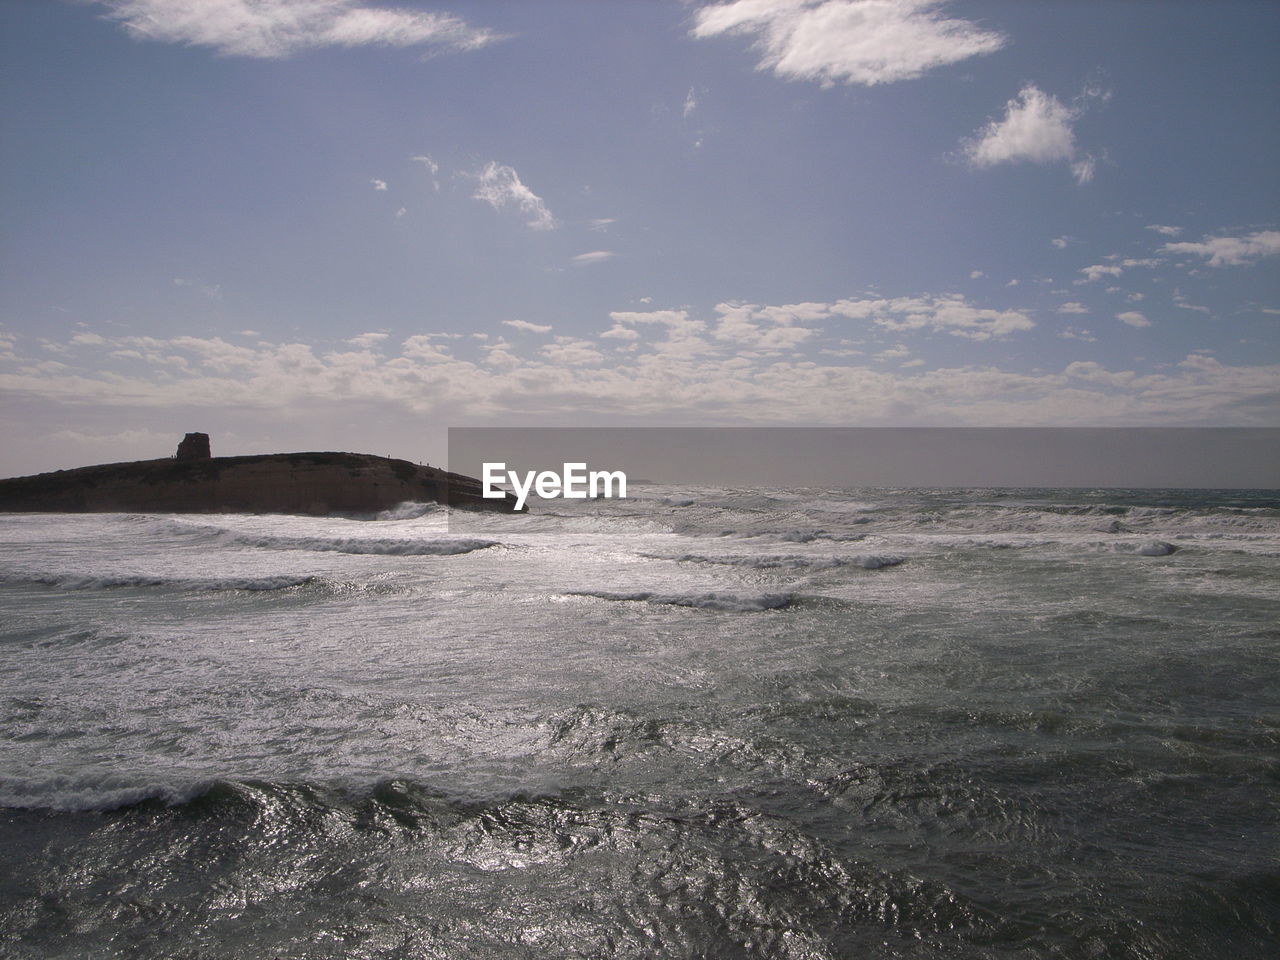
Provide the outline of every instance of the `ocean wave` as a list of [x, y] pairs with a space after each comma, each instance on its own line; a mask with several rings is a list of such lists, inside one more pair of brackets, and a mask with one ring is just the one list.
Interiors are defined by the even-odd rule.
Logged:
[[499, 541], [463, 538], [455, 539], [429, 539], [387, 538], [299, 537], [272, 535], [257, 535], [229, 534], [229, 540], [240, 545], [275, 550], [300, 550], [362, 555], [423, 556], [452, 556], [503, 545]]
[[374, 518], [379, 521], [392, 521], [418, 519], [432, 514], [439, 513], [447, 509], [439, 503], [430, 502], [405, 501], [392, 508], [378, 512]]
[[83, 590], [151, 587], [166, 587], [180, 589], [214, 591], [276, 591], [311, 584], [319, 579], [314, 576], [291, 576], [285, 575], [254, 577], [180, 578], [140, 574], [24, 574], [0, 573], [0, 583], [38, 585], [70, 590]]
[[1153, 557], [1168, 556], [1178, 551], [1179, 547], [1164, 541], [1147, 541], [1143, 542], [1123, 542], [1112, 544], [1111, 548], [1114, 552], [1135, 554], [1141, 556]]
[[190, 803], [222, 785], [220, 781], [207, 778], [165, 782], [158, 778], [147, 777], [136, 779], [110, 773], [98, 775], [58, 776], [43, 778], [12, 778], [0, 782], [0, 808], [58, 812], [102, 812], [130, 807], [151, 801], [174, 807]]
[[621, 592], [599, 591], [575, 591], [565, 595], [593, 598], [611, 601], [641, 602], [731, 612], [755, 612], [767, 610], [784, 609], [794, 601], [793, 594], [763, 594], [748, 596], [715, 592], [699, 593], [664, 593], [648, 591]]
[[849, 566], [872, 570], [895, 566], [904, 562], [905, 558], [900, 556], [882, 555], [829, 556], [823, 557], [792, 554], [750, 555], [711, 555], [685, 554], [680, 556], [666, 557], [649, 556], [653, 559], [667, 559], [684, 562], [746, 567], [757, 569], [798, 569], [823, 570]]

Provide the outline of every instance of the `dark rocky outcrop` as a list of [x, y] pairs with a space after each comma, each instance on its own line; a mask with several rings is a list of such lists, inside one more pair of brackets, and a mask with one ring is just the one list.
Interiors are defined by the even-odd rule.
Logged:
[[177, 448], [176, 455], [176, 460], [187, 460], [212, 459], [209, 435], [204, 433], [187, 433]]
[[99, 512], [132, 511], [137, 512], [339, 514], [367, 515], [407, 501], [438, 502], [454, 506], [513, 512], [516, 498], [484, 499], [479, 480], [407, 461], [355, 453], [315, 452], [193, 459], [178, 458], [98, 465], [0, 481], [0, 511]]

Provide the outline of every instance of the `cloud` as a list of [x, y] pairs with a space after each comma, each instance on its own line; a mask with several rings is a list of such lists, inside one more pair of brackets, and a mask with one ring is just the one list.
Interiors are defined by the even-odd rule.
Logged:
[[975, 280], [984, 278], [988, 275], [986, 273], [980, 270], [972, 270], [969, 275], [969, 278]]
[[716, 339], [750, 350], [771, 353], [791, 351], [814, 334], [814, 329], [801, 325], [802, 321], [815, 321], [829, 316], [832, 310], [827, 304], [807, 303], [770, 307], [753, 304], [721, 303], [714, 308], [720, 317], [713, 334]]
[[[1212, 315], [1212, 311], [1206, 306], [1192, 304], [1187, 297], [1176, 290], [1172, 298], [1174, 306], [1190, 311], [1200, 312], [1208, 315]], [[1276, 312], [1274, 311], [1268, 311], [1264, 309], [1264, 312]]]
[[1106, 276], [1119, 277], [1123, 272], [1123, 267], [1116, 265], [1108, 265], [1096, 264], [1081, 269], [1079, 272], [1084, 275], [1082, 280], [1074, 281], [1078, 283], [1095, 282]]
[[695, 90], [691, 87], [687, 94], [683, 104], [682, 115], [686, 119], [692, 115], [697, 108], [698, 104], [695, 94]]
[[1092, 179], [1095, 165], [1094, 158], [1079, 154], [1072, 125], [1079, 115], [1079, 109], [1065, 105], [1055, 97], [1028, 83], [1013, 100], [1007, 101], [1004, 118], [992, 120], [973, 138], [963, 145], [963, 152], [973, 166], [983, 168], [1005, 163], [1026, 162], [1045, 164], [1060, 162], [1068, 163], [1078, 183], [1086, 183]]
[[841, 300], [831, 306], [831, 313], [854, 319], [866, 319], [883, 328], [895, 331], [926, 329], [975, 340], [1001, 339], [1015, 332], [1033, 328], [1035, 324], [1024, 312], [1016, 310], [1003, 311], [974, 307], [959, 295], [950, 294], [939, 297], [851, 300]]
[[701, 336], [707, 326], [702, 320], [690, 319], [687, 310], [664, 310], [644, 312], [624, 311], [611, 312], [609, 316], [614, 324], [613, 328], [601, 334], [601, 338], [626, 339], [639, 339], [630, 337], [626, 331], [635, 325], [650, 326], [660, 329], [666, 337], [648, 344], [653, 356], [667, 360], [691, 358], [703, 354], [714, 352], [712, 345]]
[[[1097, 362], [1075, 361], [1060, 371], [1019, 373], [988, 365], [888, 368], [872, 359], [822, 357], [818, 360], [762, 354], [754, 358], [733, 355], [731, 347], [698, 354], [687, 342], [677, 350], [668, 342], [631, 341], [632, 350], [601, 352], [585, 339], [563, 338], [522, 348], [503, 342], [458, 341], [476, 356], [456, 356], [436, 342], [438, 335], [420, 334], [385, 352], [326, 348], [321, 344], [257, 342], [252, 348], [234, 348], [215, 339], [121, 337], [81, 349], [101, 352], [92, 364], [73, 367], [16, 360], [0, 368], [0, 389], [16, 401], [36, 400], [46, 432], [68, 428], [68, 418], [89, 406], [118, 411], [117, 424], [132, 410], [149, 421], [175, 407], [201, 412], [203, 422], [287, 419], [298, 409], [319, 420], [359, 404], [371, 417], [421, 425], [423, 415], [495, 423], [540, 416], [560, 421], [588, 412], [633, 423], [678, 418], [681, 423], [1016, 425], [1269, 425], [1275, 421], [1280, 366], [1230, 366], [1198, 352], [1158, 372], [1106, 368]], [[614, 322], [686, 340], [698, 338], [702, 325], [679, 310], [617, 315]], [[111, 349], [153, 351], [167, 365], [140, 375], [129, 372], [135, 360], [111, 358]]]
[[1062, 304], [1057, 308], [1057, 312], [1063, 314], [1088, 314], [1090, 311], [1082, 304], [1078, 302], [1067, 302]]
[[1227, 236], [1207, 238], [1199, 243], [1186, 242], [1166, 243], [1162, 249], [1170, 253], [1198, 255], [1208, 258], [1208, 265], [1214, 267], [1247, 265], [1269, 256], [1280, 254], [1280, 231], [1262, 231], [1243, 237], [1231, 237]]
[[421, 164], [429, 171], [432, 185], [434, 191], [439, 192], [441, 188], [437, 178], [440, 168], [438, 163], [429, 155], [416, 155], [411, 158], [412, 161]]
[[472, 198], [486, 202], [497, 211], [513, 208], [528, 217], [527, 223], [530, 228], [536, 230], [550, 230], [556, 228], [558, 224], [541, 198], [523, 184], [514, 168], [491, 161], [484, 168], [472, 175], [478, 180], [478, 186]]
[[410, 358], [423, 363], [449, 363], [455, 360], [448, 346], [443, 344], [439, 345], [433, 342], [437, 337], [430, 334], [418, 334], [406, 338], [401, 345], [401, 358]]
[[1073, 238], [1065, 235], [1051, 239], [1051, 245], [1057, 249], [1064, 249], [1073, 242]]
[[641, 334], [633, 328], [624, 326], [616, 321], [613, 326], [598, 335], [602, 339], [615, 339], [631, 341], [640, 340]]
[[221, 286], [217, 284], [210, 284], [200, 281], [183, 278], [174, 278], [172, 282], [175, 287], [192, 289], [208, 300], [216, 302], [222, 300], [222, 293]]
[[1183, 231], [1181, 227], [1155, 224], [1147, 225], [1146, 229], [1160, 234], [1164, 236], [1173, 237], [1179, 236]]
[[375, 346], [388, 338], [389, 334], [378, 332], [368, 332], [349, 338], [346, 342], [363, 349], [367, 349]]
[[876, 361], [883, 362], [910, 357], [911, 353], [909, 349], [903, 344], [897, 344], [897, 345], [879, 352], [873, 356]]
[[555, 364], [574, 366], [578, 366], [599, 364], [605, 358], [591, 341], [567, 337], [557, 337], [554, 342], [541, 348], [540, 353]]
[[453, 15], [397, 8], [373, 6], [359, 0], [95, 0], [108, 9], [107, 17], [120, 23], [135, 38], [213, 48], [221, 55], [271, 59], [284, 58], [303, 50], [327, 47], [384, 46], [400, 47], [425, 46], [440, 50], [462, 51], [477, 49], [503, 38], [488, 30], [473, 27]]
[[696, 14], [692, 36], [701, 39], [727, 34], [751, 36], [761, 56], [758, 67], [783, 79], [815, 81], [827, 86], [837, 83], [873, 85], [917, 78], [929, 70], [995, 51], [1005, 44], [1004, 37], [966, 20], [946, 19], [940, 14], [941, 0], [735, 0], [702, 7]]
[[388, 185], [385, 181], [375, 178], [370, 181], [375, 191], [381, 191], [379, 192], [387, 191]]
[[1137, 328], [1143, 328], [1151, 326], [1152, 322], [1140, 312], [1134, 311], [1128, 311], [1115, 315], [1117, 319], [1130, 326]]
[[604, 231], [610, 225], [617, 221], [613, 218], [596, 218], [588, 222], [588, 228], [594, 231]]
[[602, 262], [615, 256], [614, 251], [607, 251], [601, 250], [582, 254], [573, 257], [572, 261], [575, 266], [582, 266]]
[[552, 331], [552, 325], [545, 325], [537, 324], [522, 320], [504, 320], [503, 324], [522, 331], [543, 334]]

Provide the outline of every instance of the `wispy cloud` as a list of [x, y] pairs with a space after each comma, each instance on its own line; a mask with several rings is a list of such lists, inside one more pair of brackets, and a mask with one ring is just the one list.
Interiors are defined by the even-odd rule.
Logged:
[[1025, 162], [1044, 164], [1063, 162], [1068, 163], [1078, 183], [1086, 183], [1093, 178], [1096, 162], [1093, 157], [1080, 153], [1072, 127], [1080, 112], [1079, 108], [1069, 106], [1030, 83], [1022, 88], [1017, 97], [1007, 101], [1003, 118], [990, 120], [974, 137], [963, 145], [964, 154], [973, 166], [983, 168], [1006, 163]]
[[527, 217], [527, 225], [533, 230], [551, 230], [559, 225], [542, 199], [523, 183], [514, 168], [495, 162], [491, 162], [473, 175], [479, 183], [473, 198], [486, 202], [497, 211], [515, 209]]
[[1160, 234], [1164, 236], [1173, 237], [1179, 236], [1183, 232], [1183, 228], [1176, 226], [1154, 224], [1146, 226], [1146, 229]]
[[521, 331], [543, 334], [550, 332], [552, 329], [552, 325], [543, 325], [521, 320], [507, 320], [501, 322], [505, 325]]
[[576, 266], [584, 266], [601, 262], [613, 258], [615, 255], [614, 251], [599, 250], [577, 255], [572, 258], [572, 263]]
[[695, 94], [695, 89], [691, 87], [688, 92], [684, 101], [682, 112], [683, 117], [687, 119], [694, 113], [698, 105], [698, 101]]
[[1182, 242], [1165, 244], [1162, 249], [1169, 253], [1198, 255], [1207, 258], [1209, 266], [1217, 267], [1247, 265], [1266, 257], [1280, 255], [1280, 231], [1261, 231], [1242, 237], [1223, 236], [1207, 238], [1200, 242]]
[[222, 55], [272, 59], [283, 58], [304, 50], [325, 47], [385, 46], [400, 47], [423, 46], [438, 50], [474, 50], [503, 38], [487, 29], [473, 27], [454, 15], [371, 5], [360, 0], [94, 0], [109, 11], [106, 16], [121, 23], [136, 38], [212, 48]]
[[962, 19], [947, 19], [940, 13], [944, 0], [735, 0], [702, 7], [696, 14], [692, 36], [700, 39], [727, 34], [752, 36], [761, 55], [759, 68], [771, 70], [782, 79], [816, 81], [828, 86], [837, 83], [875, 85], [919, 77], [927, 71], [1000, 49], [1005, 37]]
[[216, 302], [222, 300], [222, 290], [220, 284], [211, 284], [185, 278], [173, 278], [173, 286], [190, 289], [195, 291], [208, 300]]
[[432, 185], [434, 191], [439, 192], [441, 188], [437, 178], [440, 168], [438, 163], [429, 155], [418, 155], [411, 157], [412, 161], [420, 164], [429, 171]]

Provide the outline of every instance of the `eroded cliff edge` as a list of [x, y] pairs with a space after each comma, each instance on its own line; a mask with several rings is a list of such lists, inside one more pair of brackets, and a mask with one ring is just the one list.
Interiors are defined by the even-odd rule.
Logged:
[[407, 501], [435, 502], [462, 507], [513, 512], [516, 498], [484, 499], [479, 480], [407, 461], [356, 453], [310, 452], [180, 460], [171, 458], [100, 465], [0, 480], [0, 512], [159, 512], [206, 513], [371, 514]]

